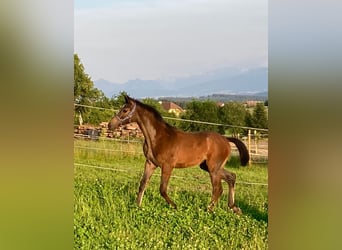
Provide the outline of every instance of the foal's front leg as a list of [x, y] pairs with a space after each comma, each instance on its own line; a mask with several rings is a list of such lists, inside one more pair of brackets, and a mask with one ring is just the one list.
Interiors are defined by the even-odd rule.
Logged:
[[169, 204], [174, 208], [176, 209], [177, 207], [175, 203], [171, 200], [167, 194], [167, 188], [170, 176], [173, 168], [172, 167], [164, 166], [162, 168], [161, 178], [160, 189], [160, 193], [162, 196], [167, 202]]
[[223, 190], [221, 182], [221, 176], [216, 173], [210, 173], [211, 182], [212, 186], [212, 198], [210, 203], [208, 206], [208, 211], [211, 212], [213, 211], [214, 207], [217, 202], [219, 198], [222, 194]]
[[138, 195], [137, 199], [137, 203], [139, 207], [141, 206], [142, 202], [142, 200], [146, 186], [149, 181], [151, 176], [156, 168], [156, 164], [155, 166], [151, 161], [147, 160], [145, 162], [145, 168], [143, 176], [140, 183]]

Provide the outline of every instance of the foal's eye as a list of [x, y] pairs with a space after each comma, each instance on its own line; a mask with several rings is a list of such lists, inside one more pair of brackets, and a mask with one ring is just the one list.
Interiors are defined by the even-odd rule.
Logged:
[[128, 109], [124, 109], [123, 112], [123, 113], [127, 113], [128, 111]]

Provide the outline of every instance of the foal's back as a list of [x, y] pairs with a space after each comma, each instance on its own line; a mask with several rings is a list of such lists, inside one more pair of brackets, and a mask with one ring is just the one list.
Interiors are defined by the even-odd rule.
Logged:
[[179, 168], [193, 166], [198, 165], [203, 162], [213, 157], [221, 156], [220, 157], [227, 158], [229, 154], [230, 150], [230, 146], [225, 137], [224, 137], [217, 133], [211, 132], [204, 132], [190, 133], [181, 131], [177, 131], [176, 135], [173, 142], [173, 149], [169, 149], [172, 155], [172, 161], [174, 161], [174, 167]]

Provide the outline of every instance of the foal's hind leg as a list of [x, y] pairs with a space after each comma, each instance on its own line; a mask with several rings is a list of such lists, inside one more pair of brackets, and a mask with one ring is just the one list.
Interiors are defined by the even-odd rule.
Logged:
[[235, 187], [236, 175], [224, 169], [221, 169], [222, 178], [227, 182], [229, 187], [228, 200], [228, 207], [238, 214], [242, 214], [242, 212], [240, 208], [235, 205], [234, 197], [235, 193]]
[[204, 161], [200, 164], [200, 168], [205, 171], [210, 173], [211, 182], [212, 186], [212, 198], [210, 204], [208, 205], [208, 209], [209, 211], [213, 211], [213, 209], [218, 200], [221, 195], [223, 191], [223, 190], [221, 182], [222, 177], [216, 172], [209, 172], [209, 169], [206, 161]]
[[151, 162], [152, 161], [146, 160], [145, 164], [145, 168], [143, 176], [140, 183], [138, 196], [137, 199], [137, 203], [140, 208], [142, 201], [142, 200], [146, 186], [149, 181], [151, 176], [156, 168], [156, 166]]

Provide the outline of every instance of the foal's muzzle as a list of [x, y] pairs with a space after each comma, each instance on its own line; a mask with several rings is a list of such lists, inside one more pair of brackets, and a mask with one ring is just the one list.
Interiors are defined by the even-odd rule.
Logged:
[[113, 117], [108, 124], [108, 128], [109, 130], [113, 130], [117, 128], [117, 126], [118, 128], [121, 122], [116, 118], [118, 117]]

